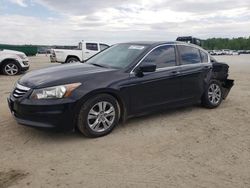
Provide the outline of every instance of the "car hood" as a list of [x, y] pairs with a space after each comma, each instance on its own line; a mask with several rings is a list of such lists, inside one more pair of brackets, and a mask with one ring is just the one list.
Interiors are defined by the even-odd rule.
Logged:
[[2, 53], [7, 54], [12, 54], [25, 55], [23, 52], [12, 50], [8, 50], [4, 49], [2, 52]]
[[60, 65], [56, 66], [42, 69], [34, 71], [32, 71], [23, 76], [18, 82], [18, 83], [27, 87], [34, 88], [39, 88], [48, 87], [65, 84], [76, 82], [80, 82], [85, 81], [92, 78], [91, 77], [90, 75], [107, 72], [114, 71], [117, 69], [105, 68], [104, 68], [85, 63], [70, 63], [72, 64]]

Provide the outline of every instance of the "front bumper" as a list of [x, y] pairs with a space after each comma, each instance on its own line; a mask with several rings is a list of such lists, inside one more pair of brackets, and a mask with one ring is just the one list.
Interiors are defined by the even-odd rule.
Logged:
[[223, 82], [222, 87], [223, 99], [226, 99], [230, 91], [234, 84], [234, 80], [228, 79], [227, 79]]
[[21, 67], [21, 71], [24, 71], [22, 72], [29, 70], [29, 66], [25, 66], [27, 67]]
[[26, 99], [16, 99], [12, 95], [7, 99], [10, 110], [12, 114], [15, 118], [18, 123], [24, 125], [32, 127], [43, 128], [47, 128], [66, 131], [73, 130], [75, 126], [74, 127], [75, 121], [75, 115], [74, 108], [75, 110], [75, 105], [74, 101], [71, 101], [67, 99], [53, 100], [49, 100], [37, 101]]
[[22, 72], [29, 70], [29, 66], [30, 68], [28, 57], [27, 59], [21, 60], [19, 62], [21, 71], [24, 71]]

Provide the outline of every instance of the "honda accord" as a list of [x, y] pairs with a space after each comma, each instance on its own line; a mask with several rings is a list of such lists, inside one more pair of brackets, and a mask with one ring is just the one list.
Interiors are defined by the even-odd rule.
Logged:
[[235, 81], [228, 79], [228, 65], [223, 63], [219, 63], [208, 54], [207, 51], [196, 45], [179, 42], [133, 42], [114, 45], [84, 62], [70, 64], [52, 67], [30, 72], [18, 80], [13, 90], [8, 98], [9, 107], [13, 115], [19, 124], [42, 128], [53, 128], [65, 130], [75, 130], [77, 127], [85, 136], [92, 137], [97, 137], [105, 135], [111, 132], [118, 123], [131, 117], [146, 114], [157, 110], [188, 105], [200, 102], [204, 107], [211, 108], [218, 107], [227, 96]]

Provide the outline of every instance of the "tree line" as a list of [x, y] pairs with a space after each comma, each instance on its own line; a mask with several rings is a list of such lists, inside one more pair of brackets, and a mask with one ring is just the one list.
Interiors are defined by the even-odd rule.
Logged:
[[250, 35], [248, 38], [244, 38], [242, 37], [230, 39], [228, 38], [210, 38], [206, 40], [203, 40], [202, 43], [203, 48], [207, 49], [208, 50], [218, 50], [223, 49], [240, 50], [250, 50]]

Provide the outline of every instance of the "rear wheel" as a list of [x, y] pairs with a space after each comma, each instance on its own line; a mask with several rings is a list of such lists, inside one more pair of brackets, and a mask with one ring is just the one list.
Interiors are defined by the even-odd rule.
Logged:
[[18, 74], [20, 71], [20, 69], [16, 62], [12, 61], [8, 61], [10, 62], [5, 63], [2, 68], [3, 69], [3, 73], [7, 75], [13, 76]]
[[78, 62], [80, 61], [76, 58], [73, 57], [69, 58], [66, 60], [66, 63], [73, 63]]
[[90, 137], [98, 137], [103, 136], [111, 132], [116, 125], [118, 124], [119, 118], [119, 110], [118, 103], [116, 99], [110, 95], [105, 94], [101, 94], [88, 100], [85, 104], [83, 104], [80, 110], [78, 117], [77, 127], [85, 136]]
[[202, 98], [202, 105], [208, 108], [215, 108], [219, 106], [221, 104], [222, 100], [222, 90], [221, 83], [215, 80], [214, 80], [212, 81], [211, 81], [204, 94]]

